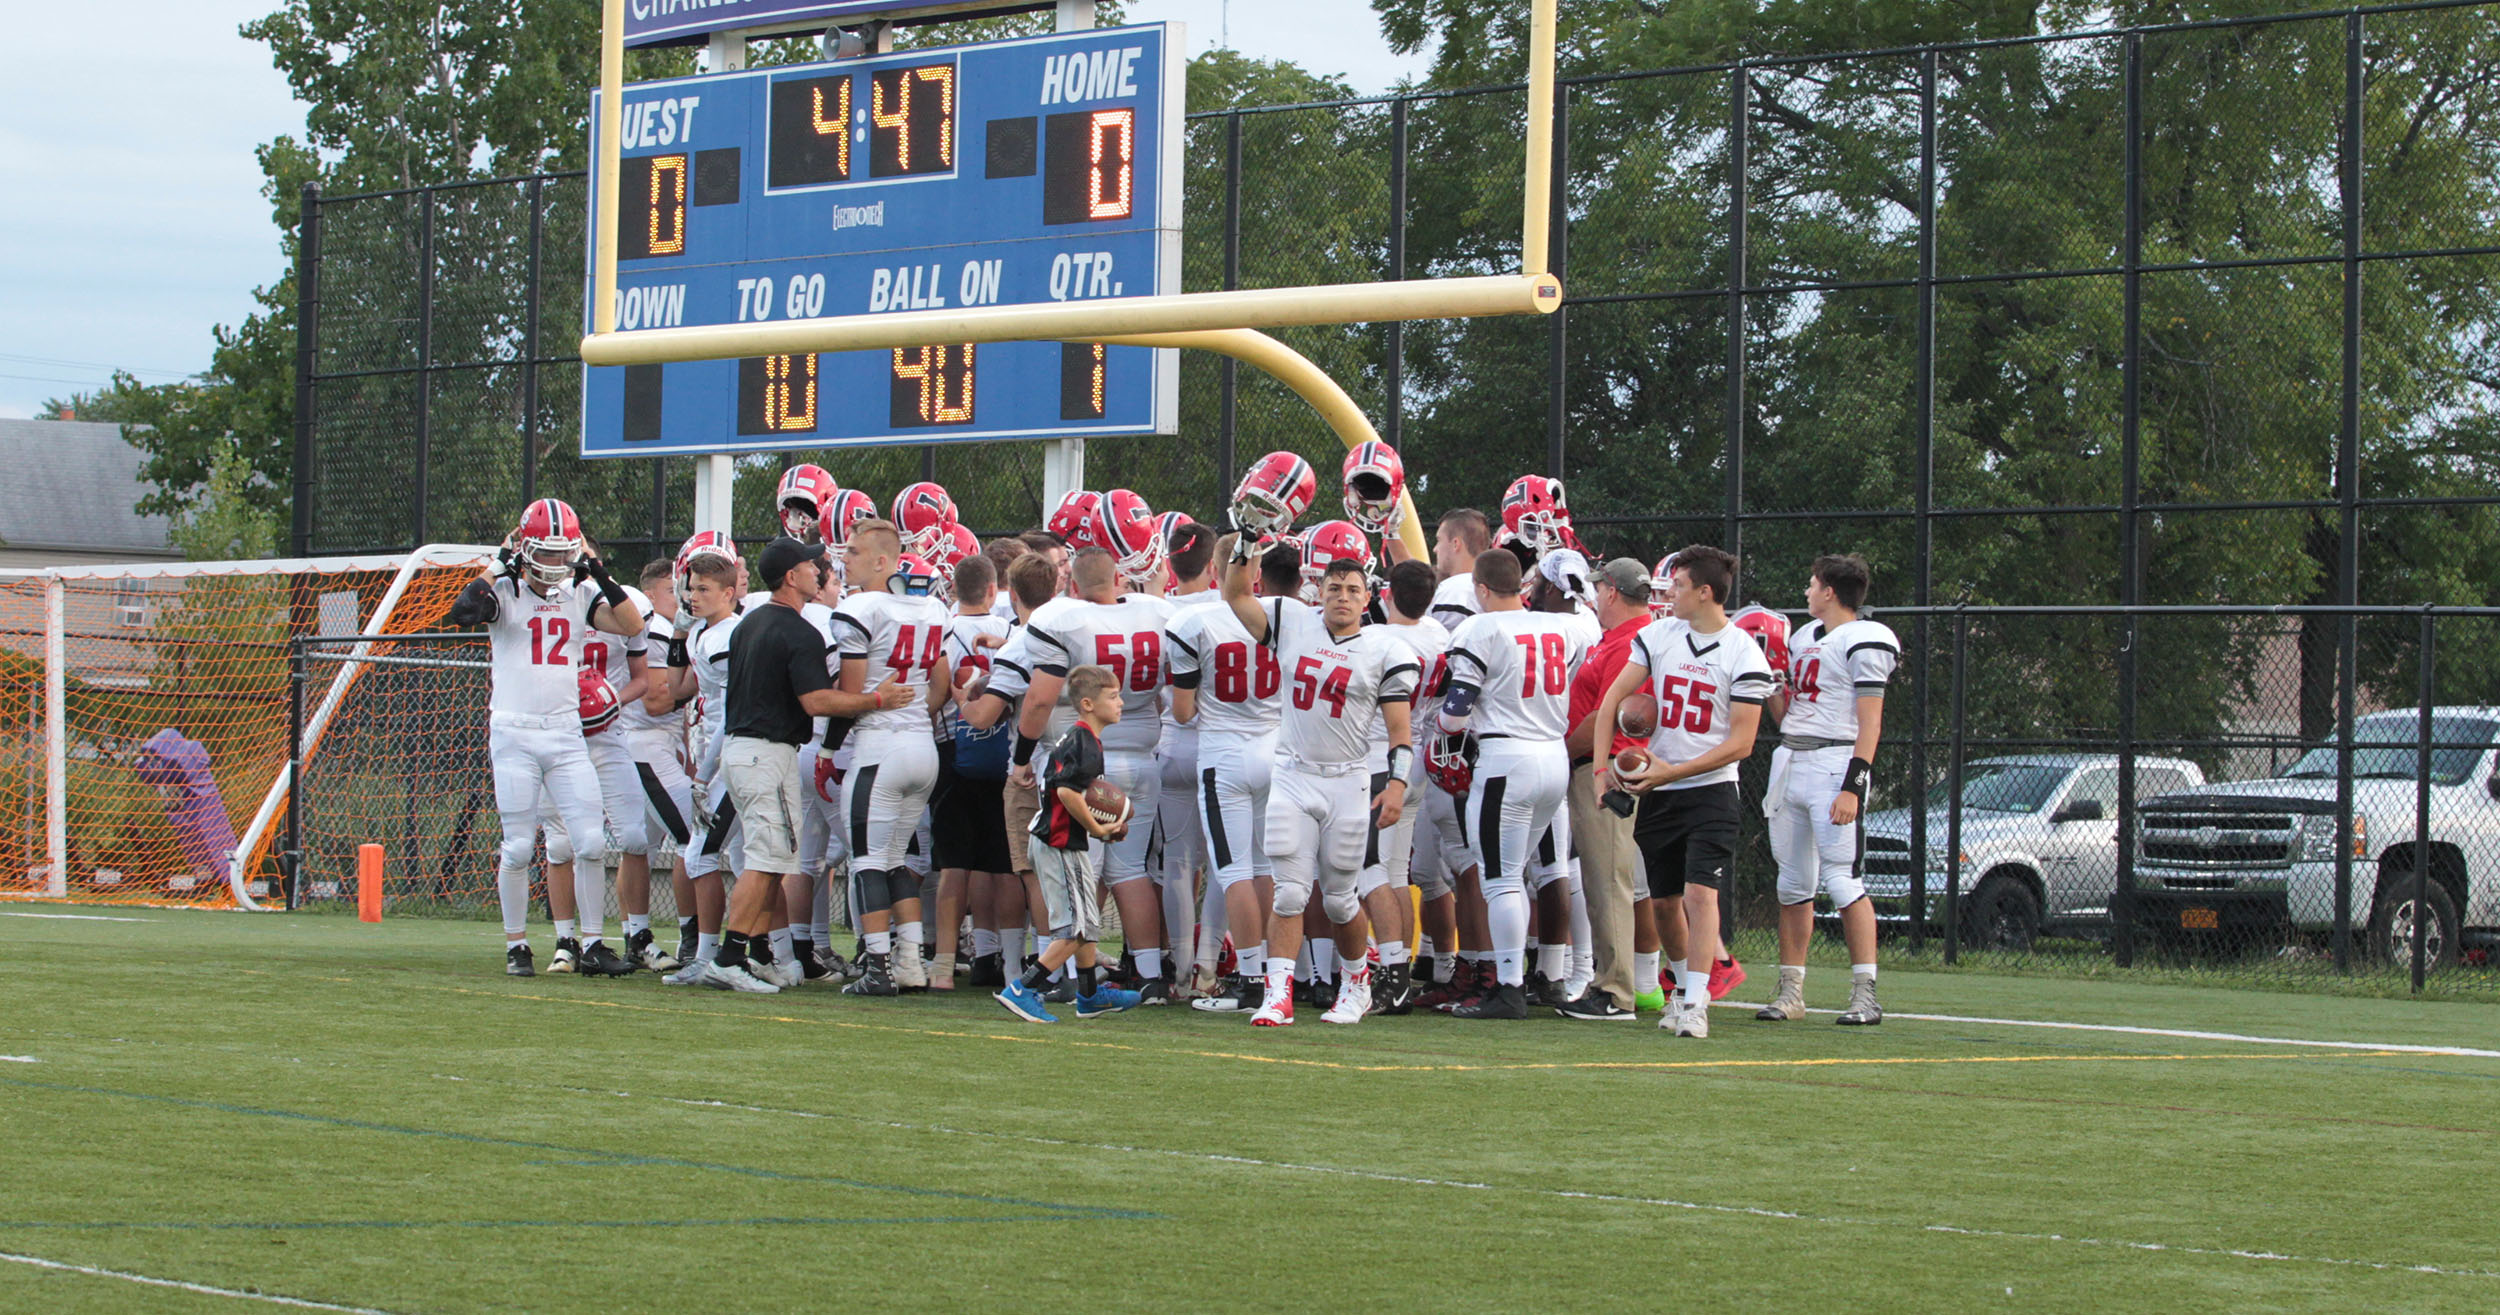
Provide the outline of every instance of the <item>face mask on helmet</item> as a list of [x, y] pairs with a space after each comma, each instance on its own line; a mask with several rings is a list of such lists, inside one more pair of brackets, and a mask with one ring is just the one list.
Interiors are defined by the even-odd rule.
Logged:
[[1390, 533], [1402, 518], [1401, 496], [1405, 487], [1401, 459], [1387, 444], [1374, 440], [1363, 443], [1349, 452], [1344, 469], [1343, 501], [1347, 519], [1369, 534]]

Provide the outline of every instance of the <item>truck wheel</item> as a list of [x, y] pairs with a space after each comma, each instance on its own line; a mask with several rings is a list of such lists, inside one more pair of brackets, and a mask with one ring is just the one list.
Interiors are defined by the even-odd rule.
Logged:
[[2380, 894], [2368, 931], [2368, 946], [2374, 958], [2385, 964], [2410, 968], [2415, 923], [2421, 923], [2426, 971], [2435, 972], [2456, 967], [2459, 962], [2461, 925], [2452, 896], [2438, 881], [2424, 881], [2420, 903], [2414, 901], [2414, 880], [2410, 873], [2390, 873], [2380, 882]]
[[1967, 948], [2029, 952], [2039, 932], [2042, 913], [2039, 899], [2024, 881], [2011, 875], [1991, 875], [1979, 883], [1961, 914], [1963, 942]]

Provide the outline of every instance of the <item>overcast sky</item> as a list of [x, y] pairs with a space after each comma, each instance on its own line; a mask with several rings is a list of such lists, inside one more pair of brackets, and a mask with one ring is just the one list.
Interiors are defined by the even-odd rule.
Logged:
[[[302, 113], [261, 47], [236, 35], [238, 25], [275, 7], [274, 0], [114, 0], [113, 40], [100, 48], [88, 5], [28, 5], [11, 22], [22, 51], [109, 52], [109, 70], [81, 57], [20, 59], [0, 85], [0, 159], [10, 166], [9, 204], [0, 204], [0, 417], [31, 417], [46, 399], [99, 386], [116, 367], [158, 384], [204, 369], [210, 357], [212, 325], [237, 323], [253, 309], [252, 289], [276, 280], [279, 248], [252, 151], [278, 134], [302, 131]], [[1376, 92], [1424, 71], [1428, 59], [1393, 55], [1363, 0], [1230, 0], [1194, 0], [1130, 0], [1132, 22], [1185, 22], [1192, 55], [1216, 46], [1227, 30], [1235, 49], [1347, 77], [1360, 91]]]

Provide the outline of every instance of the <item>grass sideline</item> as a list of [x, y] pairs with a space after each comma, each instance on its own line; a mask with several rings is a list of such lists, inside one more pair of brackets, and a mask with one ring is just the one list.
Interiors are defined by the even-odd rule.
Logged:
[[[1677, 1042], [1652, 1028], [1407, 1018], [1269, 1032], [1175, 1008], [1047, 1029], [1015, 1022], [979, 993], [863, 1003], [818, 988], [766, 999], [568, 978], [504, 979], [493, 927], [440, 919], [391, 922], [14, 904], [0, 909], [0, 1127], [0, 1310], [277, 1310], [270, 1298], [392, 1312], [918, 1301], [958, 1309], [1314, 1308], [1605, 1309], [1673, 1304], [1860, 1312], [1987, 1308], [2156, 1312], [2331, 1309], [2488, 1311], [2500, 1306], [2500, 1219], [2487, 1206], [2500, 1113], [2500, 1060], [2376, 1049], [2398, 1045], [2500, 1048], [2493, 1007], [1985, 975], [1887, 972], [1884, 999], [1893, 1011], [2072, 1021], [2364, 1043], [2355, 1050], [1894, 1018], [1879, 1029], [1763, 1025], [1725, 1009], [1709, 1042]], [[1810, 1001], [1837, 1006], [1844, 975], [1820, 971]]]

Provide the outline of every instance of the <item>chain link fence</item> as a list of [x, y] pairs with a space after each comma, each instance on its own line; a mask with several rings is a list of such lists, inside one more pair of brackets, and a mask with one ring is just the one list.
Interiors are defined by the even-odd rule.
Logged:
[[[1793, 609], [1817, 554], [1861, 552], [1907, 648], [1866, 861], [1901, 878], [1893, 925], [1904, 953], [1999, 963], [2119, 964], [2288, 978], [2367, 969], [2387, 873], [2425, 871], [2457, 907], [2453, 981], [2500, 919], [2472, 846], [2402, 856], [2376, 841], [2401, 832], [2376, 779], [2340, 773], [2413, 708], [2500, 704], [2472, 659], [2500, 596], [2500, 289], [2500, 5], [2472, 0], [1566, 78], [1559, 100], [1556, 261], [1568, 302], [1547, 318], [1305, 328], [1278, 334], [1342, 382], [1402, 453], [1424, 511], [1491, 506], [1519, 473], [1563, 477], [1590, 548], [1648, 560], [1700, 540], [1744, 555], [1743, 595]], [[585, 179], [573, 173], [307, 201], [296, 533], [299, 553], [398, 550], [429, 540], [495, 541], [528, 496], [565, 496], [615, 559], [666, 554], [690, 526], [692, 460], [581, 460], [578, 442]], [[1507, 86], [1192, 114], [1186, 126], [1186, 291], [1492, 273], [1516, 266], [1524, 87]], [[2268, 892], [2261, 917], [2164, 868], [2137, 816], [2188, 767], [2204, 782], [2274, 781], [2322, 744], [2336, 761], [2332, 819], [2344, 844], [2324, 903]], [[1184, 357], [1181, 438], [1092, 439], [1088, 469], [1165, 507], [1214, 517], [1243, 464], [1280, 447], [1334, 469], [1339, 444], [1291, 391], [1230, 361]], [[1993, 759], [2081, 755], [2108, 840], [2089, 881], [2040, 869], [2029, 903], [1991, 885], [1984, 843], [1960, 883], [1907, 856], [1951, 843], [1950, 799], [2046, 778]], [[936, 477], [984, 534], [1027, 528], [1042, 516], [1040, 443], [779, 454], [742, 459], [732, 503], [743, 534], [766, 535], [777, 472], [805, 459], [878, 494]], [[1767, 926], [1767, 875], [1738, 892], [1742, 924]], [[2318, 812], [2286, 808], [2229, 817], [2291, 819], [2308, 846]], [[2488, 775], [2430, 791], [2464, 806]]]

